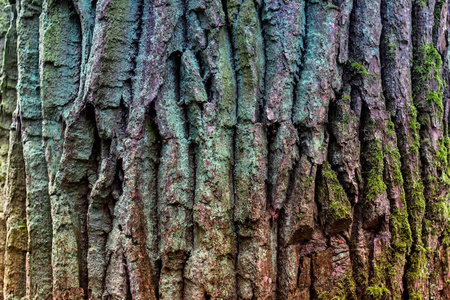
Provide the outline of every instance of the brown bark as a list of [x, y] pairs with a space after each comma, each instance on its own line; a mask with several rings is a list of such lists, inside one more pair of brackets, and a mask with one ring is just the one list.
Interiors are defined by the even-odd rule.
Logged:
[[234, 0], [212, 1], [180, 0], [12, 0], [0, 2], [0, 52], [4, 54], [1, 67], [0, 140], [0, 299], [446, 299], [450, 298], [449, 147], [449, 4], [447, 0]]

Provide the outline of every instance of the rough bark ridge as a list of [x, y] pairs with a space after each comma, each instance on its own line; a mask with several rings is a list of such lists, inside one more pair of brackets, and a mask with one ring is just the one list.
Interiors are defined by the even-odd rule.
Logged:
[[450, 299], [450, 91], [449, 0], [8, 0], [0, 0], [1, 103], [0, 109], [0, 299], [171, 299], [399, 299]]

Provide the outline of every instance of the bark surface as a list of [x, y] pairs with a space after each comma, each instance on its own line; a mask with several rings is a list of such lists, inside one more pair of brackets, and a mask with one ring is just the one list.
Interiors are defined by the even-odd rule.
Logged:
[[0, 0], [0, 57], [0, 300], [75, 300], [88, 299], [117, 300], [322, 299], [415, 300], [450, 299], [450, 13], [449, 0]]

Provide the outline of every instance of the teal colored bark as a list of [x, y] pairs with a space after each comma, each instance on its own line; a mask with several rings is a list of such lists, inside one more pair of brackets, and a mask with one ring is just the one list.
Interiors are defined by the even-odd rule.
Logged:
[[0, 299], [200, 299], [448, 299], [450, 295], [449, 148], [449, 65], [448, 0], [255, 0], [156, 0], [0, 0], [1, 105], [0, 111]]

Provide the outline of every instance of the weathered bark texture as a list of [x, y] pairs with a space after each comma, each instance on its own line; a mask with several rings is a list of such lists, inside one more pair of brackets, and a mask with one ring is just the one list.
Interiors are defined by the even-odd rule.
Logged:
[[0, 107], [0, 300], [157, 299], [165, 300], [262, 299], [396, 299], [450, 299], [450, 0], [0, 0], [1, 103]]

